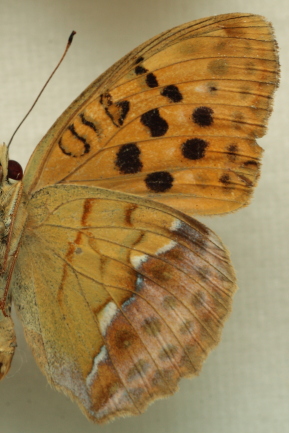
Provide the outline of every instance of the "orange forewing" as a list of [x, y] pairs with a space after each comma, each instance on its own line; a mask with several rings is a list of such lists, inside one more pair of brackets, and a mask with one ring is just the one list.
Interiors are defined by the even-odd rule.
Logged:
[[177, 27], [154, 38], [137, 48], [113, 66], [97, 80], [69, 107], [44, 138], [33, 155], [26, 173], [26, 192], [31, 193], [47, 185], [59, 183], [75, 183], [102, 187], [149, 197], [177, 208], [189, 214], [213, 214], [230, 212], [247, 204], [259, 175], [260, 158], [262, 151], [254, 139], [263, 135], [271, 107], [272, 95], [277, 85], [279, 69], [274, 38], [271, 27], [263, 17], [247, 14], [228, 14], [200, 20]]

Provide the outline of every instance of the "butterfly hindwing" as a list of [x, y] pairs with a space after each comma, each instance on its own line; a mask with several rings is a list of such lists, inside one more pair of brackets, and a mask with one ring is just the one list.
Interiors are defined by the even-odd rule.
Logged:
[[28, 207], [27, 230], [23, 238], [13, 282], [15, 303], [25, 329], [26, 338], [32, 347], [35, 358], [50, 383], [76, 400], [89, 418], [100, 423], [121, 414], [137, 414], [155, 399], [173, 393], [181, 377], [197, 374], [210, 349], [217, 344], [224, 321], [231, 307], [232, 296], [236, 288], [235, 277], [226, 251], [217, 236], [199, 222], [165, 206], [127, 194], [83, 186], [59, 185], [45, 188], [35, 193]]
[[24, 188], [30, 193], [49, 184], [62, 183], [77, 183], [132, 193], [165, 203], [192, 215], [225, 213], [239, 208], [247, 204], [258, 178], [262, 150], [254, 140], [263, 135], [271, 108], [271, 101], [278, 79], [278, 65], [276, 47], [271, 27], [265, 19], [259, 16], [247, 14], [229, 14], [196, 21], [177, 27], [154, 38], [137, 48], [116, 64], [91, 85], [62, 116], [40, 144], [29, 164]]

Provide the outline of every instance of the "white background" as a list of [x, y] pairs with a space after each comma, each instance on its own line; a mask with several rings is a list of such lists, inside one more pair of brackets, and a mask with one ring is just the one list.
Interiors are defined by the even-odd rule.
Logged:
[[106, 426], [92, 425], [82, 414], [75, 404], [59, 393], [51, 389], [38, 369], [22, 334], [21, 325], [17, 326], [19, 345], [10, 374], [0, 385], [0, 433], [78, 433], [83, 432], [136, 433], [284, 433], [289, 432], [289, 266], [288, 257], [289, 207], [289, 146], [288, 141], [289, 97], [289, 6], [287, 0], [206, 0], [33, 0], [0, 0], [0, 78], [1, 86], [0, 109], [1, 141], [7, 141], [60, 57], [70, 31], [76, 30], [77, 34], [67, 57], [32, 114], [16, 137], [11, 149], [11, 157], [25, 165], [35, 146], [56, 118], [85, 87], [116, 60], [143, 41], [169, 28], [197, 18], [229, 12], [250, 12], [264, 15], [273, 22], [279, 46], [282, 76], [267, 136], [258, 142], [265, 148], [262, 175], [252, 203], [245, 209], [225, 217], [208, 218], [205, 222], [220, 235], [230, 251], [236, 270], [240, 289], [235, 297], [233, 312], [225, 327], [221, 344], [210, 356], [198, 378], [182, 381], [180, 391], [173, 397], [157, 402], [142, 416], [118, 420]]

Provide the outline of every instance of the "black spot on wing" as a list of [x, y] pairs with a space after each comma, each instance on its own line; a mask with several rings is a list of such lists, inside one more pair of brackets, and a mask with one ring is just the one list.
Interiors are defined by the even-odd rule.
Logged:
[[154, 192], [164, 192], [172, 188], [173, 182], [173, 177], [169, 172], [163, 171], [159, 171], [161, 172], [154, 172], [147, 175], [145, 179], [145, 182], [148, 189]]
[[193, 122], [198, 125], [202, 127], [206, 127], [210, 126], [213, 122], [213, 113], [214, 113], [212, 108], [204, 106], [196, 108], [193, 112], [192, 117]]
[[116, 157], [115, 164], [121, 173], [126, 174], [133, 174], [138, 172], [142, 170], [143, 165], [140, 159], [141, 152], [138, 147], [135, 143], [127, 143], [129, 144], [122, 145], [118, 152], [117, 151]]
[[204, 140], [197, 138], [192, 138], [194, 139], [189, 139], [185, 142], [182, 144], [181, 149], [183, 156], [188, 159], [193, 160], [197, 160], [202, 158], [205, 156], [205, 152], [208, 145], [208, 143]]
[[229, 161], [234, 162], [236, 161], [238, 154], [238, 145], [233, 143], [228, 146], [228, 153], [227, 153]]
[[158, 82], [156, 77], [153, 73], [149, 73], [148, 75], [147, 73], [146, 80], [146, 84], [151, 88], [158, 87]]
[[152, 137], [157, 137], [165, 135], [169, 127], [168, 122], [167, 124], [166, 120], [161, 117], [158, 109], [154, 109], [147, 112], [142, 115], [140, 120], [142, 124], [148, 128]]
[[220, 177], [219, 181], [225, 185], [229, 185], [231, 182], [231, 180], [229, 174], [225, 173]]
[[139, 65], [135, 67], [135, 74], [137, 75], [141, 75], [147, 72], [148, 72], [148, 70], [142, 66], [140, 65]]
[[128, 113], [130, 108], [130, 104], [129, 101], [125, 101], [127, 100], [116, 103], [116, 106], [119, 107], [120, 111], [118, 120], [118, 124], [121, 126], [122, 126], [125, 119]]
[[176, 103], [182, 101], [183, 97], [177, 86], [173, 85], [169, 85], [165, 87], [164, 87], [162, 91], [161, 90], [161, 95], [168, 98], [170, 101]]
[[208, 87], [210, 93], [214, 93], [218, 91], [216, 90], [218, 90], [216, 86], [212, 85], [210, 87], [209, 85], [209, 89]]
[[144, 59], [145, 58], [141, 56], [136, 59], [135, 64], [141, 63]]

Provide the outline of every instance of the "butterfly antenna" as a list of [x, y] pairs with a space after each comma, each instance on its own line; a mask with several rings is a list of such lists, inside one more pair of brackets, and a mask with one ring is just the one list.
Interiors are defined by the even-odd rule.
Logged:
[[73, 30], [68, 39], [67, 45], [61, 58], [44, 85], [38, 95], [31, 107], [26, 114], [15, 130], [8, 143], [7, 147], [8, 149], [15, 135], [21, 126], [35, 106], [46, 87], [59, 67], [67, 53], [68, 50], [71, 44], [72, 44], [73, 38], [76, 33], [75, 30], [74, 32]]

